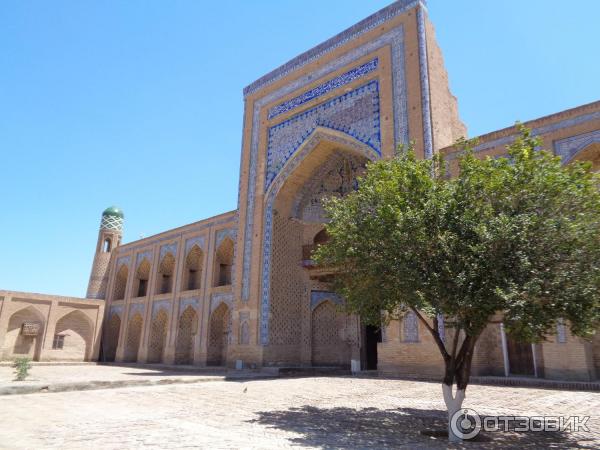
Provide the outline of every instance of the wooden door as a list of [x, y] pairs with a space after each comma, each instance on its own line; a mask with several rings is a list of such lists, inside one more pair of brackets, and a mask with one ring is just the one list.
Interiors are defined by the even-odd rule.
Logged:
[[533, 358], [532, 345], [529, 343], [522, 343], [514, 340], [507, 336], [507, 341], [510, 375], [519, 375], [532, 376], [535, 374]]

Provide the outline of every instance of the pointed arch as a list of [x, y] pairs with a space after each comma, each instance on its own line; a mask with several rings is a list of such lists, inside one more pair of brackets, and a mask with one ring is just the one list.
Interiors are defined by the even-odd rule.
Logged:
[[214, 266], [214, 279], [213, 286], [226, 286], [231, 285], [232, 279], [232, 272], [234, 253], [234, 241], [227, 235], [222, 241], [216, 251]]
[[81, 311], [75, 310], [66, 314], [57, 321], [56, 325], [53, 345], [53, 349], [61, 353], [55, 357], [60, 360], [83, 361], [89, 361], [91, 357], [93, 338], [93, 325], [89, 318]]
[[156, 292], [159, 294], [164, 294], [171, 293], [173, 288], [173, 282], [175, 263], [175, 257], [172, 252], [167, 252], [162, 258], [159, 264], [158, 270], [158, 274], [156, 282]]
[[149, 342], [148, 355], [148, 363], [157, 363], [162, 362], [164, 349], [166, 344], [167, 329], [168, 323], [168, 312], [163, 308], [161, 308], [152, 320]]
[[335, 304], [329, 300], [323, 300], [311, 311], [311, 340], [312, 364], [316, 366], [347, 366], [350, 362], [350, 346], [344, 339], [346, 316], [338, 310]]
[[129, 362], [137, 362], [143, 324], [143, 319], [141, 314], [137, 311], [129, 321], [127, 329], [127, 336], [125, 344], [125, 348], [124, 361]]
[[597, 137], [593, 140], [589, 142], [586, 142], [586, 145], [581, 147], [574, 156], [571, 161], [586, 161], [590, 162], [592, 166], [591, 170], [594, 172], [600, 172], [600, 131]]
[[208, 347], [207, 364], [219, 366], [227, 364], [227, 351], [230, 337], [231, 327], [231, 313], [230, 309], [224, 301], [212, 312], [209, 323], [209, 336]]
[[184, 269], [182, 290], [196, 290], [201, 288], [201, 280], [204, 254], [201, 248], [196, 244], [194, 244], [186, 256]]
[[[301, 191], [302, 187], [307, 185], [313, 175], [334, 155], [340, 155], [365, 161], [379, 159], [379, 154], [371, 147], [343, 132], [319, 126], [310, 134], [280, 170], [266, 190], [265, 197], [263, 240], [261, 309], [260, 314], [260, 334], [261, 344], [266, 345], [271, 341], [289, 345], [293, 339], [289, 336], [283, 337], [271, 332], [271, 321], [275, 322], [279, 319], [275, 317], [280, 311], [283, 316], [297, 316], [297, 314], [285, 312], [290, 309], [279, 303], [279, 305], [271, 304], [273, 267], [278, 266], [273, 264], [273, 239], [285, 240], [284, 233], [300, 233], [293, 224], [286, 222], [286, 218], [293, 216], [294, 206], [299, 195], [304, 198]], [[279, 244], [279, 252], [283, 258], [293, 254], [296, 262], [304, 256], [302, 247], [285, 252]], [[283, 327], [279, 324], [275, 326], [280, 330], [285, 327], [287, 335], [299, 336], [298, 327], [291, 319], [287, 318], [289, 326]], [[275, 302], [283, 303], [288, 296], [282, 293]], [[312, 222], [316, 224], [320, 214], [311, 214]], [[347, 180], [343, 180], [346, 189]]]
[[103, 341], [103, 360], [107, 362], [111, 362], [115, 360], [120, 334], [121, 323], [121, 319], [120, 315], [116, 313], [112, 313], [106, 325]]
[[199, 326], [198, 316], [194, 308], [190, 305], [188, 305], [180, 316], [178, 325], [175, 354], [175, 364], [193, 364], [194, 360], [194, 339], [198, 332], [198, 324]]
[[126, 294], [127, 280], [128, 280], [129, 268], [126, 264], [122, 264], [119, 268], [115, 279], [115, 283], [113, 291], [113, 300], [123, 300]]
[[31, 305], [14, 312], [10, 317], [4, 343], [4, 358], [9, 359], [13, 357], [29, 357], [35, 361], [39, 361], [41, 350], [42, 340], [44, 335], [46, 323], [44, 316], [38, 309]]
[[151, 266], [150, 262], [145, 258], [144, 258], [139, 265], [136, 271], [136, 275], [135, 279], [136, 283], [135, 288], [135, 297], [143, 297], [147, 296], [148, 292], [148, 284], [150, 276]]

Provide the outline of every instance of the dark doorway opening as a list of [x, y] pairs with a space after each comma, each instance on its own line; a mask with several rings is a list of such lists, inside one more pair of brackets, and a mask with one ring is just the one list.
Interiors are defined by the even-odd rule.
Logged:
[[363, 366], [365, 370], [377, 370], [377, 344], [382, 342], [382, 336], [380, 327], [369, 325], [365, 326], [365, 343], [364, 347], [365, 351], [364, 358], [364, 364]]
[[509, 364], [509, 372], [511, 375], [534, 376], [535, 372], [533, 357], [532, 345], [529, 343], [524, 343], [514, 340], [507, 336], [507, 345]]

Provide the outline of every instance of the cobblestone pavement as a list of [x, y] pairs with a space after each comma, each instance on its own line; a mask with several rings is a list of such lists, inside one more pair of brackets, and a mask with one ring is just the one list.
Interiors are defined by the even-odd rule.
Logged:
[[[113, 449], [140, 448], [282, 448], [291, 447], [334, 448], [447, 448], [445, 437], [428, 437], [423, 431], [445, 429], [444, 408], [439, 384], [396, 380], [340, 377], [237, 381], [217, 381], [208, 383], [59, 393], [6, 396], [0, 399], [0, 448], [13, 449], [61, 448], [66, 449], [92, 448]], [[480, 386], [470, 386], [464, 406], [486, 415], [595, 415], [587, 424], [591, 432], [571, 433], [487, 433], [478, 441], [465, 444], [465, 448], [545, 448], [600, 447], [600, 393]]]

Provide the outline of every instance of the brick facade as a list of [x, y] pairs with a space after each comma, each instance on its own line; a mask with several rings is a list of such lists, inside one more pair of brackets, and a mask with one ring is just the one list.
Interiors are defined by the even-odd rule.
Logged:
[[[106, 299], [102, 360], [255, 366], [330, 366], [367, 366], [368, 352], [377, 351], [377, 368], [381, 373], [421, 377], [440, 377], [443, 363], [429, 333], [411, 316], [391, 323], [375, 338], [360, 324], [360, 318], [344, 315], [339, 309], [343, 300], [330, 291], [330, 273], [311, 264], [310, 251], [321, 237], [324, 219], [320, 201], [351, 191], [367, 161], [394, 156], [398, 145], [414, 142], [418, 157], [427, 158], [438, 152], [447, 158], [451, 173], [456, 170], [456, 149], [451, 145], [467, 131], [460, 119], [457, 101], [450, 91], [443, 58], [422, 0], [400, 0], [262, 77], [245, 89], [238, 210], [123, 245], [120, 241], [120, 229], [101, 227], [87, 297]], [[529, 347], [519, 347], [506, 336], [500, 323], [490, 324], [477, 346], [472, 368], [475, 375], [511, 376], [529, 370], [533, 376], [587, 381], [600, 376], [600, 341], [586, 342], [568, 335]], [[527, 123], [547, 146], [566, 160], [587, 159], [600, 168], [600, 101]], [[513, 126], [481, 137], [476, 151], [483, 156], [502, 155], [516, 131]], [[530, 359], [521, 367], [509, 363], [517, 347]], [[2, 349], [19, 347], [9, 329]], [[117, 245], [104, 252], [106, 239]], [[28, 310], [14, 321], [26, 321], [25, 314], [37, 314]]]

